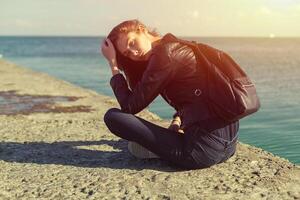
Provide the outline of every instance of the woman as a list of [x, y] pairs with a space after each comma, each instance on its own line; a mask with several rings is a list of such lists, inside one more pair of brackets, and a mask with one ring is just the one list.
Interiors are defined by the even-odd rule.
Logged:
[[[162, 37], [154, 31], [150, 31], [144, 24], [137, 20], [129, 20], [121, 23], [114, 28], [103, 42], [101, 47], [102, 53], [108, 61], [111, 67], [112, 73], [110, 84], [121, 108], [111, 108], [104, 114], [104, 120], [109, 130], [114, 134], [129, 141], [135, 142], [154, 153], [152, 155], [168, 161], [179, 167], [187, 169], [196, 169], [205, 168], [225, 161], [235, 153], [239, 126], [238, 121], [226, 126], [207, 106], [201, 94], [205, 73], [201, 73], [201, 69], [197, 71], [195, 56], [191, 48], [176, 41], [176, 37], [169, 32]], [[148, 106], [160, 94], [176, 111], [169, 129], [159, 126], [134, 115]], [[127, 80], [126, 80], [119, 70], [124, 70]], [[184, 133], [179, 133], [180, 127]]]

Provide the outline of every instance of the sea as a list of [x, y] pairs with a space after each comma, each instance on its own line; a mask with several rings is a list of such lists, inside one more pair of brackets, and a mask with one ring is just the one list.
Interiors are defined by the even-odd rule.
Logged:
[[[264, 149], [276, 155], [283, 157], [296, 164], [300, 164], [300, 38], [248, 38], [244, 37], [240, 38], [223, 37], [181, 37], [182, 39], [195, 40], [223, 50], [231, 55], [236, 62], [241, 66], [255, 83], [261, 103], [261, 109], [256, 113], [240, 120], [239, 141]], [[82, 37], [60, 36], [47, 37], [43, 36], [0, 36], [0, 58], [10, 61], [22, 66], [38, 71], [43, 72], [82, 87], [94, 90], [102, 94], [114, 97], [113, 92], [109, 84], [111, 73], [109, 66], [105, 58], [101, 55], [100, 50], [101, 43], [104, 37]], [[159, 95], [147, 108], [164, 119], [171, 119], [174, 111]]]

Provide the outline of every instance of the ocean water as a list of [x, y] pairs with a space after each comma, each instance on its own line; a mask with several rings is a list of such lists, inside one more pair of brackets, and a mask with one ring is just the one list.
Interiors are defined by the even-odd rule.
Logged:
[[[240, 141], [262, 148], [274, 154], [285, 158], [296, 164], [300, 164], [300, 53], [300, 38], [197, 38], [186, 38], [184, 39], [190, 39], [205, 43], [221, 49], [227, 52], [244, 68], [255, 84], [261, 101], [261, 109], [256, 113], [240, 121]], [[99, 37], [6, 37], [2, 36], [0, 39], [0, 57], [10, 61], [34, 70], [44, 72], [82, 87], [94, 90], [100, 93], [114, 97], [114, 95], [109, 84], [111, 73], [109, 66], [104, 58], [100, 53], [100, 44], [103, 38]], [[149, 105], [148, 109], [163, 118], [170, 119], [175, 110], [166, 104], [161, 97], [157, 97], [154, 102]]]

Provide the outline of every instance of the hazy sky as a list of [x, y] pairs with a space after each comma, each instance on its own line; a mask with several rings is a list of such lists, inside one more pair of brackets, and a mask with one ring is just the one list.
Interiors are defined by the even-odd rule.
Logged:
[[138, 19], [150, 27], [157, 28], [158, 32], [162, 34], [170, 32], [180, 36], [286, 36], [300, 37], [300, 0], [153, 0], [149, 1], [143, 0], [0, 0], [0, 35], [93, 35], [97, 36], [102, 35], [107, 35], [112, 28], [124, 20], [133, 19]]

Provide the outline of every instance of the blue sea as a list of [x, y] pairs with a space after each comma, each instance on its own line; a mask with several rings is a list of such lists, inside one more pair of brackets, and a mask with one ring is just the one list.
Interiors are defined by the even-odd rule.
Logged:
[[[245, 70], [252, 79], [256, 85], [259, 96], [261, 100], [261, 109], [256, 113], [246, 118], [241, 120], [240, 129], [240, 141], [246, 143], [259, 147], [285, 158], [296, 164], [300, 164], [300, 38], [193, 38], [183, 37], [181, 38], [194, 40], [214, 46], [228, 52]], [[51, 75], [70, 82], [76, 85], [94, 90], [100, 93], [114, 97], [114, 96], [109, 84], [111, 73], [109, 66], [104, 58], [100, 53], [100, 43], [104, 37], [10, 37], [2, 36], [0, 39], [0, 56], [7, 60], [37, 71], [45, 72]], [[166, 119], [170, 119], [174, 111], [169, 105], [165, 103], [160, 96], [147, 108], [151, 111]]]

